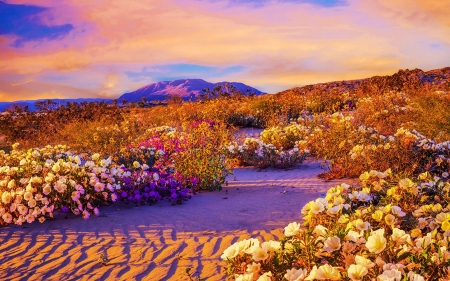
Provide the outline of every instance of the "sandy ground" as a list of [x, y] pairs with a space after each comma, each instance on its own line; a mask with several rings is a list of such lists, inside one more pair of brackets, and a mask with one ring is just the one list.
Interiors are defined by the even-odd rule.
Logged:
[[[317, 162], [308, 160], [290, 170], [239, 168], [234, 170], [235, 175], [229, 177], [229, 185], [219, 192], [206, 192], [197, 194], [182, 205], [173, 206], [166, 200], [152, 206], [135, 207], [131, 205], [123, 205], [101, 208], [102, 216], [92, 217], [86, 221], [78, 217], [60, 215], [55, 220], [19, 226], [0, 227], [0, 280], [189, 280], [184, 273], [187, 267], [191, 267], [207, 280], [226, 280], [222, 267], [225, 263], [220, 260], [221, 253], [233, 243], [245, 238], [258, 237], [264, 240], [282, 238], [283, 229], [289, 222], [300, 221], [300, 209], [309, 201], [324, 195], [327, 188], [342, 182], [326, 182], [316, 177], [322, 170]], [[109, 260], [102, 264], [102, 256]]]

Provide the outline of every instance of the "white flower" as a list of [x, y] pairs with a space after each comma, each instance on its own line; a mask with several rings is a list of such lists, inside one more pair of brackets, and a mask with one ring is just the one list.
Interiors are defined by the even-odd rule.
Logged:
[[365, 245], [367, 245], [366, 246], [370, 252], [377, 254], [381, 253], [385, 248], [387, 242], [385, 237], [384, 236], [384, 229], [379, 229], [371, 234], [368, 239]]
[[424, 277], [411, 271], [407, 273], [409, 274], [408, 275], [409, 281], [425, 281]]
[[356, 255], [355, 257], [355, 261], [357, 265], [360, 265], [366, 267], [368, 269], [369, 269], [375, 266], [375, 263], [368, 259], [362, 256]]
[[329, 237], [325, 240], [323, 249], [328, 252], [331, 253], [331, 252], [339, 250], [341, 247], [340, 238], [336, 236], [332, 236], [334, 237]]
[[406, 231], [396, 228], [394, 228], [391, 237], [392, 241], [397, 242], [395, 243], [401, 244], [405, 243], [410, 237], [409, 235], [404, 232]]
[[271, 276], [272, 278], [272, 273], [270, 272], [266, 272], [258, 278], [257, 281], [270, 281], [272, 280]]
[[262, 264], [258, 263], [253, 262], [252, 264], [248, 264], [247, 267], [246, 272], [253, 273], [258, 273], [261, 269], [261, 265]]
[[281, 242], [277, 241], [270, 240], [270, 241], [263, 242], [261, 245], [261, 247], [266, 249], [267, 251], [272, 252], [279, 250], [281, 246]]
[[236, 244], [233, 244], [226, 249], [224, 251], [222, 255], [221, 256], [222, 259], [225, 260], [232, 259], [236, 257], [240, 252], [239, 251], [238, 243], [234, 243]]
[[236, 276], [236, 277], [235, 281], [253, 281], [253, 275], [255, 274], [251, 273], [248, 273], [250, 274], [245, 274]]
[[319, 224], [320, 225], [317, 225], [314, 229], [313, 234], [318, 235], [316, 236], [321, 236], [325, 237], [327, 235], [328, 231], [329, 230], [325, 227]]
[[361, 280], [364, 276], [368, 274], [368, 270], [365, 266], [361, 265], [359, 265], [351, 264], [348, 269], [348, 277], [353, 281], [357, 281]]
[[289, 281], [300, 281], [304, 280], [307, 275], [307, 270], [305, 269], [299, 269], [291, 268], [293, 269], [288, 269], [284, 277], [286, 279]]
[[391, 269], [393, 270], [385, 270], [382, 274], [377, 277], [377, 280], [382, 281], [400, 281], [402, 276], [400, 271], [396, 269]]
[[325, 264], [325, 265], [320, 266], [317, 270], [315, 278], [321, 280], [325, 279], [338, 280], [342, 280], [339, 270], [335, 267], [330, 266], [329, 264]]
[[290, 237], [296, 235], [299, 231], [300, 233], [300, 224], [296, 222], [293, 222], [284, 228], [284, 233], [286, 237]]
[[266, 260], [269, 256], [267, 249], [259, 247], [260, 246], [255, 246], [254, 248], [253, 246], [252, 256], [253, 260], [257, 262]]

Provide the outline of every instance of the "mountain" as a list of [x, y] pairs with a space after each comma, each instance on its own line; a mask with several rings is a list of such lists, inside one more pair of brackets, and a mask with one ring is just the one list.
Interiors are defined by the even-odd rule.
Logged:
[[200, 95], [204, 93], [202, 90], [207, 89], [213, 91], [219, 87], [222, 91], [228, 93], [236, 90], [244, 94], [249, 93], [253, 93], [257, 95], [263, 94], [262, 92], [254, 88], [238, 82], [227, 82], [211, 83], [201, 79], [181, 79], [183, 80], [163, 81], [147, 85], [135, 91], [123, 94], [119, 99], [119, 101], [124, 100], [133, 102], [140, 101], [144, 98], [148, 101], [159, 100], [164, 100], [173, 95], [179, 96], [184, 100], [196, 100]]
[[81, 98], [77, 99], [49, 99], [27, 100], [22, 100], [10, 102], [0, 102], [0, 112], [2, 112], [9, 108], [11, 108], [16, 105], [22, 107], [28, 106], [29, 111], [34, 111], [36, 110], [35, 103], [39, 101], [44, 101], [51, 100], [56, 103], [56, 106], [62, 105], [66, 105], [69, 102], [75, 102], [79, 103], [86, 102], [103, 102], [112, 103], [112, 99], [92, 98]]
[[387, 91], [394, 91], [417, 90], [427, 88], [431, 88], [435, 90], [446, 90], [450, 89], [450, 67], [445, 67], [428, 71], [424, 71], [420, 69], [407, 70], [400, 70], [396, 73], [392, 75], [380, 76], [376, 76], [369, 78], [341, 81], [337, 81], [303, 86], [283, 91], [277, 94], [284, 94], [290, 92], [301, 94], [312, 93], [315, 91], [326, 91], [337, 90], [341, 92], [357, 92], [355, 91], [370, 93], [377, 92], [381, 95]]

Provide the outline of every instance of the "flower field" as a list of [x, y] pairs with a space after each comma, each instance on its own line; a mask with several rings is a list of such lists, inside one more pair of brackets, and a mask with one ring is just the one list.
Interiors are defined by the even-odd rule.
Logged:
[[[294, 92], [256, 97], [228, 97], [198, 102], [177, 103], [145, 109], [130, 107], [120, 109], [112, 105], [101, 104], [76, 107], [69, 105], [43, 112], [12, 111], [2, 116], [0, 122], [4, 150], [0, 151], [0, 225], [32, 223], [52, 219], [55, 213], [70, 212], [85, 219], [100, 215], [101, 206], [123, 202], [138, 206], [167, 200], [173, 204], [181, 204], [198, 192], [220, 190], [224, 185], [234, 166], [253, 166], [263, 169], [269, 167], [288, 169], [311, 157], [318, 158], [327, 169], [321, 176], [325, 179], [358, 178], [358, 184], [341, 184], [329, 189], [325, 196], [298, 208], [300, 218], [284, 228], [285, 237], [278, 241], [249, 239], [238, 241], [225, 250], [221, 258], [229, 280], [400, 280], [448, 280], [450, 273], [450, 112], [449, 91], [416, 90], [412, 91], [387, 91], [382, 94], [368, 92], [299, 94]], [[259, 138], [238, 139], [235, 130], [241, 126], [263, 127]]]

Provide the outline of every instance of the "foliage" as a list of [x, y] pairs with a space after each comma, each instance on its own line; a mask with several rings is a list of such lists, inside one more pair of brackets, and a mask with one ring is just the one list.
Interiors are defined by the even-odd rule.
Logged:
[[360, 175], [360, 184], [353, 186], [342, 184], [328, 190], [325, 198], [319, 198], [306, 204], [302, 209], [304, 220], [302, 225], [296, 222], [289, 224], [285, 229], [285, 237], [278, 241], [267, 241], [262, 243], [256, 239], [238, 241], [225, 250], [222, 257], [227, 263], [226, 269], [229, 277], [233, 277], [238, 280], [441, 280], [448, 277], [450, 262], [449, 241], [450, 229], [449, 208], [450, 184], [447, 172], [440, 177], [433, 177], [428, 173], [421, 174], [416, 179], [402, 178], [388, 170], [384, 172], [371, 171]]

